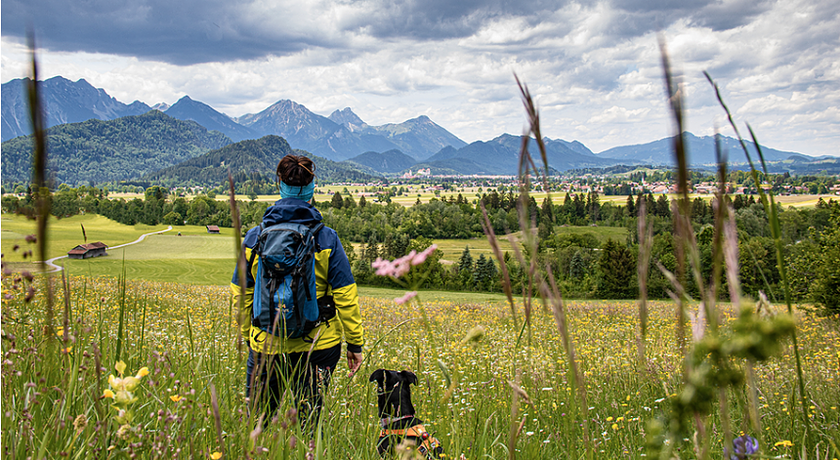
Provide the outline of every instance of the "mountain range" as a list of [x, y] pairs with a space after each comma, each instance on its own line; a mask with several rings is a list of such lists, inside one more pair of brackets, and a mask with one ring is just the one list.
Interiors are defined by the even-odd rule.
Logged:
[[[58, 76], [42, 81], [41, 92], [46, 114], [47, 127], [93, 119], [110, 120], [129, 115], [139, 115], [153, 109], [161, 111], [176, 119], [196, 121], [209, 130], [216, 130], [234, 141], [259, 138], [268, 135], [278, 135], [286, 139], [293, 148], [305, 150], [329, 159], [340, 161], [368, 151], [382, 151], [398, 149], [417, 159], [427, 158], [449, 144], [460, 148], [467, 144], [424, 115], [401, 123], [372, 126], [365, 123], [349, 108], [337, 110], [329, 117], [316, 114], [302, 105], [290, 100], [281, 100], [258, 113], [232, 118], [203, 103], [185, 96], [171, 106], [161, 103], [151, 106], [138, 101], [126, 106], [110, 96], [103, 90], [95, 88], [83, 79], [74, 82]], [[29, 79], [18, 79], [2, 84], [2, 141], [32, 133], [23, 88]]]
[[[236, 142], [280, 135], [294, 149], [302, 150], [334, 162], [344, 162], [352, 170], [373, 175], [400, 174], [409, 169], [429, 168], [434, 174], [517, 174], [521, 136], [504, 134], [489, 141], [466, 143], [424, 116], [397, 123], [373, 126], [367, 124], [349, 108], [336, 110], [327, 117], [314, 113], [302, 105], [290, 100], [281, 100], [258, 113], [232, 118], [186, 95], [172, 105], [161, 103], [150, 106], [140, 101], [124, 104], [83, 80], [73, 82], [62, 77], [55, 77], [42, 82], [42, 100], [47, 112], [47, 125], [54, 127], [50, 132], [51, 164], [57, 180], [121, 180], [149, 175]], [[640, 145], [622, 146], [596, 154], [579, 142], [545, 138], [547, 161], [552, 170], [600, 168], [618, 164], [647, 164], [672, 165], [672, 137]], [[28, 163], [23, 160], [29, 121], [24, 95], [25, 78], [2, 84], [3, 179], [17, 180], [28, 176]], [[685, 136], [692, 166], [715, 163], [715, 137], [698, 137], [686, 132]], [[805, 155], [762, 147], [767, 161], [808, 162], [817, 160]], [[114, 174], [119, 168], [110, 168], [111, 173], [97, 172], [111, 155], [120, 163], [131, 164], [125, 153], [141, 154], [135, 167], [124, 168], [121, 179]], [[742, 162], [743, 154], [737, 140], [721, 136], [721, 144], [732, 160]], [[145, 119], [156, 135], [164, 135], [158, 146], [153, 136], [140, 133]], [[528, 146], [536, 165], [543, 165], [533, 138]], [[173, 136], [172, 130], [184, 129], [188, 139]], [[172, 143], [182, 141], [187, 143], [180, 151]], [[120, 133], [125, 128], [131, 133], [127, 138]], [[178, 126], [173, 120], [192, 123]], [[747, 145], [755, 153], [752, 142]]]
[[231, 144], [158, 171], [145, 175], [141, 179], [148, 182], [176, 186], [190, 182], [202, 185], [216, 186], [227, 181], [229, 172], [251, 177], [258, 175], [273, 181], [275, 177], [273, 173], [280, 159], [287, 154], [302, 154], [312, 157], [317, 166], [316, 175], [318, 180], [325, 183], [334, 182], [369, 182], [382, 178], [377, 173], [369, 174], [350, 164], [339, 163], [298, 150], [293, 150], [284, 138], [274, 135], [268, 135], [255, 140], [246, 140]]
[[[231, 143], [230, 139], [217, 131], [209, 131], [194, 121], [178, 120], [158, 111], [150, 111], [142, 115], [128, 116], [105, 121], [94, 118], [83, 122], [58, 125], [47, 130], [48, 160], [49, 173], [56, 184], [84, 185], [115, 181], [136, 179], [144, 175], [198, 156]], [[2, 143], [2, 178], [5, 183], [16, 182], [28, 182], [32, 166], [32, 135], [18, 137]]]

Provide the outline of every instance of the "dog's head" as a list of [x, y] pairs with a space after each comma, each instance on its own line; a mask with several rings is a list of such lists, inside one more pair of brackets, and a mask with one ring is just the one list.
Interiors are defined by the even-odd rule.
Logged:
[[414, 408], [411, 402], [410, 387], [411, 384], [417, 384], [417, 378], [415, 374], [409, 371], [394, 371], [382, 369], [378, 369], [370, 375], [370, 382], [376, 382], [378, 393], [378, 404], [380, 417], [391, 416], [395, 417], [415, 414]]

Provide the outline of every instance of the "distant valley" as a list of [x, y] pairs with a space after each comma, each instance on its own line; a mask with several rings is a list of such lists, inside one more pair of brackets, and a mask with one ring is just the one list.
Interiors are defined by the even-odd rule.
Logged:
[[[517, 171], [521, 136], [503, 134], [491, 140], [466, 143], [426, 116], [379, 126], [368, 125], [349, 108], [334, 111], [327, 117], [313, 113], [303, 105], [290, 100], [281, 100], [258, 113], [232, 118], [186, 95], [170, 106], [162, 102], [152, 106], [138, 100], [126, 105], [86, 82], [55, 77], [42, 82], [42, 98], [47, 114], [52, 175], [55, 181], [80, 184], [133, 180], [215, 182], [229, 167], [245, 173], [264, 171], [288, 150], [266, 151], [267, 146], [277, 146], [278, 138], [291, 150], [301, 150], [329, 161], [338, 177], [372, 178], [397, 175], [426, 168], [433, 174], [472, 175], [514, 175]], [[580, 142], [544, 138], [550, 171], [605, 168], [616, 165], [672, 165], [670, 137], [642, 145], [620, 146], [596, 154]], [[24, 80], [13, 80], [2, 85], [2, 181], [26, 181], [29, 174], [28, 114], [23, 94]], [[763, 146], [762, 150], [772, 169], [813, 173], [838, 169], [837, 159], [816, 158], [798, 153], [780, 151]], [[699, 167], [715, 163], [715, 138], [685, 134], [692, 166]], [[743, 162], [743, 153], [736, 139], [721, 136], [721, 144], [733, 161]], [[538, 167], [544, 166], [533, 138], [528, 146]], [[748, 147], [755, 155], [755, 147], [749, 142]]]

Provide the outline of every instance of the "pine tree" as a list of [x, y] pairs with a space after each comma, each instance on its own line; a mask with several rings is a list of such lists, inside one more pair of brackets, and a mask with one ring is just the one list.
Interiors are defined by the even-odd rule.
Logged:
[[460, 272], [465, 270], [472, 271], [473, 270], [474, 262], [472, 257], [470, 253], [469, 246], [466, 246], [459, 260], [458, 267]]
[[635, 273], [635, 261], [630, 250], [609, 238], [603, 247], [599, 263], [601, 274], [599, 286], [599, 295], [603, 298], [629, 298], [633, 297], [634, 291], [633, 274]]
[[468, 245], [463, 252], [459, 261], [458, 266], [459, 271], [458, 274], [459, 281], [462, 288], [472, 290], [474, 287], [474, 263]]
[[343, 205], [343, 200], [340, 193], [336, 192], [333, 196], [331, 200], [331, 207], [335, 208], [336, 209], [341, 209]]

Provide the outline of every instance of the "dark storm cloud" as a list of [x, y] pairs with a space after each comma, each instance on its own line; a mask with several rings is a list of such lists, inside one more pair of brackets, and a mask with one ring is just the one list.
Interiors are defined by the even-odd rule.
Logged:
[[[529, 26], [557, 21], [555, 14], [571, 4], [573, 0], [539, 0], [524, 2], [517, 0], [410, 0], [284, 1], [184, 0], [5, 0], [3, 4], [2, 35], [23, 39], [28, 23], [34, 26], [38, 46], [54, 51], [81, 51], [129, 56], [181, 65], [209, 62], [223, 62], [289, 55], [310, 48], [333, 49], [353, 54], [355, 38], [371, 37], [386, 40], [438, 41], [469, 37], [501, 19], [519, 18]], [[751, 0], [612, 0], [613, 15], [600, 28], [603, 37], [633, 38], [665, 28], [681, 18], [717, 30], [727, 29], [741, 24], [763, 10], [765, 4]], [[546, 35], [564, 36], [572, 25], [562, 21], [519, 43], [506, 43], [513, 52], [525, 50]], [[595, 0], [583, 0], [574, 3], [585, 9], [604, 5]]]
[[565, 0], [556, 1], [542, 0], [523, 2], [516, 0], [464, 0], [460, 1], [442, 0], [369, 0], [355, 3], [369, 10], [370, 14], [344, 25], [349, 30], [358, 30], [379, 38], [409, 38], [433, 40], [468, 37], [486, 25], [488, 21], [504, 17], [522, 17], [529, 18], [537, 22], [543, 14], [552, 12], [569, 3]]
[[770, 8], [769, 0], [756, 1], [752, 0], [613, 0], [612, 4], [617, 11], [616, 30], [618, 36], [635, 37], [645, 33], [664, 29], [680, 19], [688, 19], [690, 23], [717, 31], [729, 30], [749, 23], [754, 17]]
[[33, 25], [38, 46], [56, 51], [81, 51], [133, 56], [183, 65], [205, 62], [245, 60], [273, 54], [282, 55], [296, 52], [308, 46], [322, 46], [327, 44], [316, 35], [304, 37], [286, 33], [280, 27], [269, 32], [248, 25], [248, 19], [239, 15], [238, 6], [232, 2], [189, 0], [153, 0], [131, 1], [105, 0], [73, 1], [55, 0], [3, 0], [2, 34], [23, 39], [28, 25]]

